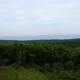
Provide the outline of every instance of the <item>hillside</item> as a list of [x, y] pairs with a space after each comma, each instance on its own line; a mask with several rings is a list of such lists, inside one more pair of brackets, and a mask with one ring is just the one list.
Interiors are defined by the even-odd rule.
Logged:
[[65, 40], [32, 40], [26, 41], [10, 40], [1, 40], [0, 43], [0, 80], [66, 80], [80, 80], [80, 39], [69, 39]]

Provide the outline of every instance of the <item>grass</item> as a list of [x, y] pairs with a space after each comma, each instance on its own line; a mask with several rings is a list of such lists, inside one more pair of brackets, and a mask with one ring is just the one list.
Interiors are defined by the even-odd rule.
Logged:
[[26, 69], [22, 67], [17, 68], [13, 67], [9, 66], [11, 67], [0, 67], [0, 80], [80, 80], [80, 70], [78, 71], [58, 71], [60, 72], [55, 71], [51, 73], [48, 72], [44, 73], [41, 72], [33, 68], [28, 68]]
[[4, 67], [2, 68], [0, 68], [0, 80], [47, 80], [46, 75], [34, 69], [26, 69], [22, 68], [14, 69], [16, 68], [6, 67], [7, 68]]

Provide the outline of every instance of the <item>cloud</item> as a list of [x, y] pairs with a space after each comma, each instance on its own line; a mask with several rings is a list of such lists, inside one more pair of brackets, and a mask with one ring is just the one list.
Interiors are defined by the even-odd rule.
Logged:
[[38, 35], [42, 34], [40, 35], [49, 34], [71, 34], [75, 33], [76, 34], [80, 32], [79, 29], [80, 31], [80, 21], [79, 23], [80, 19], [80, 0], [0, 0], [0, 34], [3, 35]]

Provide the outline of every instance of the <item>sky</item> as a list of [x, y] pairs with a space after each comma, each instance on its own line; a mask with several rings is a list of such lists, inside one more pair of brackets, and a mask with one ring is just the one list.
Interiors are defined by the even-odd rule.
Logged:
[[0, 0], [0, 35], [3, 36], [19, 36], [36, 35], [57, 35], [74, 34], [78, 34], [79, 36], [80, 32], [80, 0]]

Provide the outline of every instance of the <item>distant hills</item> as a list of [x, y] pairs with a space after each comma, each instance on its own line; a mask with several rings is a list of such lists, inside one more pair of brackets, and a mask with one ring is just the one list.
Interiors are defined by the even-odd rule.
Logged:
[[0, 40], [46, 40], [57, 39], [61, 39], [59, 40], [64, 39], [73, 39], [80, 38], [80, 35], [40, 35], [38, 36], [0, 36]]

